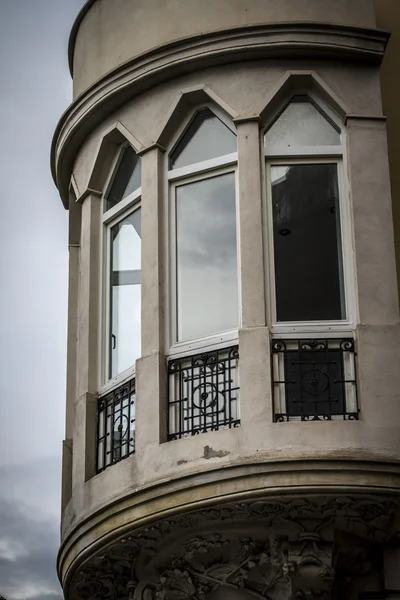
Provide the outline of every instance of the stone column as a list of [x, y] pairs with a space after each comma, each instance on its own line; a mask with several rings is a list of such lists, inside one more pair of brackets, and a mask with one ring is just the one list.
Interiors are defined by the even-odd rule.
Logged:
[[269, 331], [266, 326], [264, 253], [263, 248], [263, 171], [260, 159], [260, 138], [259, 119], [255, 117], [236, 120], [238, 139], [239, 188], [238, 192], [239, 208], [239, 270], [241, 286], [241, 328], [239, 334], [239, 350], [241, 422], [245, 425], [251, 427], [262, 421], [271, 420], [272, 416], [270, 353]]
[[[349, 172], [354, 232], [355, 274], [357, 285], [356, 295], [358, 315], [357, 338], [360, 419], [377, 428], [381, 424], [391, 423], [394, 440], [400, 424], [399, 405], [400, 374], [393, 357], [397, 354], [400, 341], [399, 317], [390, 184], [385, 119], [380, 117], [347, 117], [349, 164]], [[387, 428], [385, 440], [389, 441]]]
[[70, 193], [69, 212], [69, 276], [68, 299], [67, 367], [66, 386], [66, 414], [65, 439], [63, 443], [62, 462], [62, 510], [64, 510], [72, 495], [72, 459], [73, 449], [72, 440], [73, 436], [74, 402], [76, 398], [77, 340], [78, 312], [78, 302], [81, 224], [81, 204], [77, 203], [75, 194]]
[[142, 357], [136, 362], [136, 382], [137, 398], [136, 421], [136, 453], [139, 457], [149, 448], [159, 444], [165, 434], [166, 408], [166, 389], [164, 347], [165, 332], [164, 270], [164, 208], [163, 185], [164, 162], [163, 151], [159, 146], [153, 146], [142, 152], [142, 325]]
[[390, 325], [399, 323], [398, 300], [390, 184], [386, 129], [384, 118], [364, 118], [348, 117], [347, 122], [349, 158], [350, 169], [349, 173], [354, 223], [354, 243], [358, 292], [359, 321], [361, 325]]
[[82, 198], [82, 219], [80, 245], [79, 294], [77, 329], [76, 397], [74, 409], [73, 444], [73, 486], [81, 484], [94, 475], [96, 463], [96, 423], [97, 393], [99, 385], [98, 367], [99, 361], [100, 286], [100, 265], [101, 205], [99, 194], [91, 192]]

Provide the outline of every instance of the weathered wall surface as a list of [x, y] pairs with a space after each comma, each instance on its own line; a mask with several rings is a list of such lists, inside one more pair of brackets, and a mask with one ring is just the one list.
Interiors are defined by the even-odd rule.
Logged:
[[216, 31], [257, 24], [288, 22], [326, 22], [341, 25], [364, 27], [375, 27], [375, 18], [373, 0], [301, 0], [220, 0], [216, 2], [212, 0], [133, 0], [96, 0], [82, 20], [76, 38], [73, 66], [74, 76], [74, 95], [76, 96], [98, 79], [119, 65], [158, 46], [181, 39]]
[[[75, 428], [76, 452], [74, 476], [76, 494], [64, 522], [65, 532], [72, 526], [68, 514], [80, 519], [119, 497], [165, 481], [189, 477], [217, 469], [215, 486], [222, 467], [279, 461], [301, 461], [326, 459], [396, 461], [399, 457], [399, 429], [398, 392], [400, 386], [399, 373], [393, 358], [400, 341], [394, 267], [385, 125], [382, 121], [378, 69], [355, 65], [334, 65], [322, 62], [281, 62], [273, 64], [257, 61], [252, 64], [236, 65], [235, 70], [220, 67], [175, 79], [140, 96], [106, 119], [91, 135], [78, 154], [73, 172], [80, 194], [88, 185], [102, 137], [119, 121], [146, 149], [160, 137], [172, 105], [183, 91], [206, 85], [239, 117], [263, 111], [268, 96], [288, 70], [301, 72], [307, 67], [313, 70], [354, 117], [348, 119], [348, 136], [350, 201], [352, 208], [357, 281], [359, 380], [361, 418], [359, 422], [273, 423], [269, 349], [270, 336], [265, 317], [266, 291], [260, 283], [260, 265], [248, 255], [244, 246], [249, 235], [243, 234], [241, 267], [246, 279], [243, 315], [252, 301], [253, 309], [248, 311], [239, 338], [240, 349], [242, 426], [238, 429], [205, 434], [160, 445], [163, 440], [158, 426], [165, 410], [164, 386], [160, 375], [164, 358], [162, 323], [154, 319], [154, 310], [142, 312], [145, 355], [137, 362], [137, 454], [87, 481], [88, 441], [94, 437], [84, 417], [77, 418]], [[153, 304], [162, 314], [166, 278], [159, 279], [155, 257], [163, 258], [164, 249], [157, 236], [163, 233], [162, 207], [166, 200], [166, 192], [156, 181], [163, 182], [165, 161], [162, 153], [156, 147], [143, 155], [143, 206], [152, 206], [152, 211], [144, 211], [142, 234], [147, 237], [142, 256], [143, 276], [149, 283], [146, 288], [146, 306]], [[240, 156], [242, 161], [241, 216], [243, 222], [250, 222], [255, 200], [246, 193], [252, 184], [253, 154], [246, 149]], [[88, 231], [100, 199], [89, 196], [83, 201], [82, 246], [89, 245]], [[80, 314], [80, 334], [88, 346], [95, 345], [99, 330], [94, 324], [89, 332], [89, 315]], [[258, 127], [238, 123], [239, 144], [253, 136], [256, 153], [259, 146]], [[94, 360], [90, 376], [92, 384], [85, 387], [85, 365], [81, 364], [80, 412], [84, 393], [92, 394], [97, 376]], [[93, 266], [81, 262], [81, 276], [85, 282]], [[377, 147], [380, 167], [374, 172], [370, 164], [376, 160]], [[88, 312], [90, 304], [89, 299], [85, 305]], [[301, 481], [307, 485], [307, 475]]]
[[400, 290], [400, 171], [399, 167], [400, 161], [400, 71], [400, 3], [396, 0], [375, 0], [377, 27], [391, 31], [391, 37], [381, 69], [381, 80], [383, 107], [383, 111], [387, 118], [387, 135], [389, 152], [390, 172], [392, 191], [393, 218], [394, 224], [398, 280]]

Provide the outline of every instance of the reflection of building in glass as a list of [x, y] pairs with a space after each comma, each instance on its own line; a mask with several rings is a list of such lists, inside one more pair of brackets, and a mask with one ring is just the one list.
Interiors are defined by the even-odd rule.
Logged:
[[[399, 183], [395, 159], [397, 139], [396, 51], [400, 38], [400, 11], [384, 0], [273, 0], [154, 2], [119, 0], [88, 0], [78, 17], [71, 34], [70, 57], [75, 99], [57, 126], [52, 153], [52, 166], [59, 191], [70, 216], [70, 273], [66, 437], [64, 445], [62, 541], [57, 567], [67, 600], [376, 600], [400, 597], [400, 430], [398, 349], [400, 333], [392, 210], [397, 228]], [[388, 112], [389, 157], [384, 113]]]

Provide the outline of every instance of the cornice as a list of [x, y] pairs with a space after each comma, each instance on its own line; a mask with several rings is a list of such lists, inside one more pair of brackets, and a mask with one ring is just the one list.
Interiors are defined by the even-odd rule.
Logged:
[[[51, 165], [53, 178], [67, 207], [68, 188], [73, 162], [77, 151], [91, 131], [111, 113], [130, 100], [154, 86], [180, 75], [199, 69], [241, 61], [268, 58], [303, 58], [365, 61], [380, 64], [389, 38], [389, 33], [381, 30], [317, 23], [282, 23], [280, 24], [255, 25], [219, 31], [183, 39], [169, 43], [138, 56], [116, 68], [87, 89], [74, 101], [61, 117], [54, 134], [51, 151]], [[88, 2], [80, 12], [85, 14], [93, 2]]]

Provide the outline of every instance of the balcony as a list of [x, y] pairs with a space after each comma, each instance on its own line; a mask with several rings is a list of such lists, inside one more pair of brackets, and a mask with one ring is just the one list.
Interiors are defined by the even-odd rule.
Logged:
[[330, 420], [334, 419], [357, 420], [358, 416], [355, 351], [354, 340], [350, 338], [341, 339], [272, 340], [272, 359], [274, 418], [275, 423], [295, 420], [310, 421]]
[[98, 400], [97, 420], [97, 473], [135, 453], [135, 405], [136, 401], [135, 388], [135, 379], [131, 379]]
[[210, 351], [188, 357], [172, 359], [168, 362], [168, 440], [176, 440], [186, 436], [195, 435], [224, 428], [235, 428], [240, 425], [239, 404], [239, 377], [238, 368], [239, 356], [238, 345], [225, 349]]

